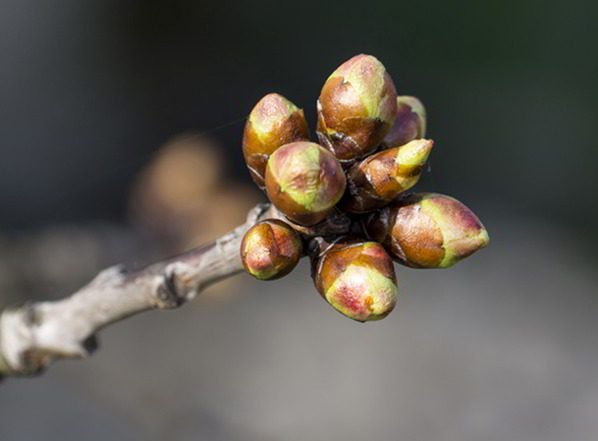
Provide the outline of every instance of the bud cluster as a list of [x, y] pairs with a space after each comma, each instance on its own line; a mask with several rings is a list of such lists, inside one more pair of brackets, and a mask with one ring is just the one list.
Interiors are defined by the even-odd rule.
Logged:
[[258, 223], [246, 233], [241, 246], [241, 256], [246, 272], [261, 280], [272, 280], [290, 273], [304, 253], [310, 256], [314, 284], [323, 298], [343, 315], [358, 321], [378, 320], [389, 314], [396, 304], [397, 284], [393, 261], [415, 268], [446, 268], [487, 245], [490, 238], [481, 222], [465, 205], [450, 197], [433, 193], [405, 194], [419, 179], [435, 141], [425, 138], [426, 112], [420, 100], [411, 96], [398, 96], [393, 80], [380, 61], [371, 55], [356, 55], [338, 67], [326, 80], [316, 104], [318, 143], [310, 142], [308, 128], [303, 111], [281, 95], [270, 93], [257, 103], [246, 121], [242, 146], [247, 166], [254, 182], [265, 192], [275, 208], [274, 217]]

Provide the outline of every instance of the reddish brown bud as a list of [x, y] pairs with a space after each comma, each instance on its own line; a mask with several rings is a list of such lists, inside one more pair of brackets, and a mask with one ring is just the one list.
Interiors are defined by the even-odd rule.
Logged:
[[347, 174], [347, 190], [339, 205], [343, 210], [356, 213], [361, 213], [374, 210], [388, 204], [400, 194], [415, 185], [421, 175], [421, 170], [427, 159], [433, 145], [433, 141], [423, 139], [412, 141], [405, 145], [377, 153], [352, 166]]
[[346, 184], [346, 178], [339, 162], [332, 154], [317, 144], [308, 142], [296, 142], [281, 147], [272, 154], [268, 162], [265, 181], [268, 195], [271, 202], [292, 221], [305, 225], [313, 225], [323, 220], [334, 207], [343, 195]]
[[249, 229], [242, 239], [241, 248], [241, 256], [244, 268], [251, 275], [260, 280], [272, 280], [285, 276], [295, 268], [301, 256], [301, 242], [297, 233], [288, 225], [284, 221], [270, 219], [259, 222]]
[[449, 267], [487, 245], [489, 241], [488, 233], [478, 218], [465, 205], [453, 198], [436, 193], [421, 193], [407, 196], [380, 210], [371, 214], [364, 222], [364, 229], [370, 238], [381, 243], [396, 261], [410, 267], [421, 268], [444, 268]]
[[364, 156], [378, 147], [394, 122], [397, 109], [395, 85], [384, 67], [375, 57], [361, 54], [350, 59], [333, 72], [324, 85], [317, 104], [318, 116], [317, 134], [320, 141], [324, 146], [334, 153], [339, 160], [350, 160]]
[[282, 145], [297, 141], [309, 139], [308, 127], [302, 109], [298, 109], [294, 104], [279, 94], [271, 93], [262, 98], [252, 110], [246, 122], [242, 144], [244, 157], [248, 168], [254, 181], [260, 188], [264, 189], [264, 179], [266, 166], [270, 155]]
[[424, 138], [426, 130], [426, 112], [424, 106], [418, 98], [410, 96], [399, 96], [397, 99], [397, 112], [395, 121], [391, 129], [385, 137], [382, 144], [382, 148], [391, 148], [401, 146], [413, 140]]
[[344, 239], [330, 246], [320, 254], [312, 258], [312, 275], [316, 288], [325, 300], [341, 313], [348, 317], [361, 322], [377, 320], [384, 318], [392, 311], [396, 303], [397, 283], [392, 260], [381, 245], [375, 242], [366, 242], [359, 239]]

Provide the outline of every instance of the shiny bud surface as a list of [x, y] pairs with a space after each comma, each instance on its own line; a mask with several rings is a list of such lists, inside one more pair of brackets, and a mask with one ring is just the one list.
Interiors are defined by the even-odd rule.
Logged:
[[273, 204], [292, 221], [304, 225], [313, 225], [323, 220], [331, 211], [343, 195], [346, 185], [346, 178], [339, 161], [329, 152], [318, 144], [307, 142], [295, 142], [281, 147], [272, 154], [268, 162], [265, 181], [268, 197]]
[[364, 229], [370, 238], [381, 243], [396, 261], [410, 267], [421, 268], [447, 268], [487, 245], [489, 241], [488, 233], [482, 223], [470, 209], [455, 199], [444, 195], [432, 193], [421, 193], [407, 196], [380, 210], [371, 214], [363, 223]]
[[387, 205], [400, 194], [415, 185], [421, 176], [422, 168], [427, 160], [434, 143], [430, 140], [421, 139], [412, 141], [402, 146], [376, 153], [350, 168], [347, 174], [347, 190], [339, 205], [343, 210], [355, 213], [364, 213]]
[[262, 221], [251, 227], [243, 237], [241, 245], [241, 257], [245, 270], [254, 277], [261, 280], [272, 280], [285, 276], [295, 268], [301, 256], [302, 245], [298, 234], [287, 224], [279, 220], [270, 219]]
[[381, 147], [388, 148], [399, 147], [413, 140], [424, 138], [426, 130], [426, 112], [422, 103], [418, 98], [410, 96], [397, 96], [397, 111], [395, 121], [392, 127], [384, 139]]
[[397, 283], [392, 260], [382, 246], [375, 242], [369, 242], [358, 239], [342, 240], [326, 250], [320, 255], [312, 258], [312, 277], [318, 291], [327, 302], [342, 314], [350, 318], [360, 322], [379, 320], [387, 316], [393, 309], [396, 303]]
[[320, 141], [324, 146], [334, 153], [337, 158], [344, 161], [361, 157], [377, 148], [394, 124], [397, 110], [396, 91], [394, 83], [382, 63], [373, 56], [361, 54], [354, 57], [344, 63], [332, 73], [323, 86], [317, 105], [318, 117], [317, 133]]
[[260, 188], [264, 189], [264, 179], [266, 166], [270, 155], [282, 145], [297, 141], [310, 139], [307, 123], [302, 109], [298, 109], [294, 104], [279, 94], [272, 93], [263, 97], [252, 110], [246, 122], [242, 142], [243, 152], [247, 166], [254, 181]]

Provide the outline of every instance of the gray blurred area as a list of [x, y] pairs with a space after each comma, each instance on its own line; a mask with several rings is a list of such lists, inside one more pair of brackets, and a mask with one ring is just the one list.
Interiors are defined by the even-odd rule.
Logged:
[[[429, 167], [416, 190], [449, 193], [472, 208], [490, 231], [490, 247], [446, 271], [419, 271], [396, 267], [401, 292], [397, 309], [381, 323], [358, 324], [341, 316], [323, 301], [312, 286], [306, 261], [284, 280], [263, 284], [243, 275], [209, 289], [199, 299], [177, 311], [143, 314], [102, 331], [100, 350], [88, 360], [59, 362], [37, 379], [8, 379], [0, 384], [0, 441], [74, 440], [214, 440], [595, 441], [598, 437], [598, 269], [596, 222], [598, 146], [595, 133], [598, 110], [597, 3], [582, 0], [556, 1], [300, 2], [215, 2], [139, 0], [2, 0], [0, 12], [0, 308], [23, 301], [61, 298], [85, 283], [101, 268], [122, 261], [138, 266], [213, 237], [238, 222], [255, 198], [240, 150], [244, 118], [262, 95], [276, 90], [304, 108], [314, 134], [316, 98], [325, 79], [338, 64], [360, 51], [380, 57], [393, 77], [400, 93], [418, 95], [427, 107], [429, 136], [436, 140]], [[153, 165], [181, 133], [205, 133], [218, 159], [219, 183], [198, 179], [192, 203], [179, 198], [166, 205], [154, 182], [168, 181], [172, 168], [152, 175]]]
[[241, 275], [230, 297], [205, 296], [180, 311], [144, 314], [104, 331], [99, 352], [87, 361], [58, 363], [41, 378], [8, 380], [0, 388], [0, 439], [5, 440], [159, 440], [164, 439], [183, 440], [462, 440], [591, 441], [598, 437], [598, 361], [596, 309], [596, 261], [584, 257], [570, 233], [534, 218], [514, 221], [501, 218], [488, 224], [493, 242], [488, 249], [447, 271], [420, 271], [397, 268], [401, 293], [396, 311], [382, 322], [361, 324], [342, 317], [319, 297], [308, 278], [308, 268], [305, 262], [287, 279], [266, 284]]

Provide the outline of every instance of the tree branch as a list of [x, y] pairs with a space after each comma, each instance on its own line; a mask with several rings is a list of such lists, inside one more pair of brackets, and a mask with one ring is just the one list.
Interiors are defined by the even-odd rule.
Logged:
[[88, 357], [97, 347], [95, 334], [104, 327], [138, 313], [154, 309], [173, 309], [192, 299], [208, 285], [243, 271], [239, 250], [242, 238], [246, 231], [259, 220], [274, 216], [269, 204], [259, 204], [250, 211], [246, 222], [221, 238], [183, 254], [148, 266], [142, 269], [130, 272], [123, 266], [115, 266], [103, 270], [88, 284], [70, 296], [58, 301], [28, 303], [16, 309], [7, 309], [0, 316], [0, 377], [12, 375], [28, 375], [40, 373], [55, 359]]

